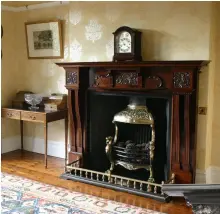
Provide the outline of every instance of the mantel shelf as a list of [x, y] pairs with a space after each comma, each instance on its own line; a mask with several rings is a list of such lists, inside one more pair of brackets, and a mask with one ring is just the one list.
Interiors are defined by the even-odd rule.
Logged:
[[83, 67], [161, 67], [159, 66], [166, 67], [171, 67], [169, 66], [176, 67], [197, 67], [204, 66], [208, 65], [210, 61], [206, 60], [192, 60], [190, 61], [137, 61], [117, 62], [108, 61], [104, 62], [68, 62], [56, 63], [58, 66], [66, 68]]

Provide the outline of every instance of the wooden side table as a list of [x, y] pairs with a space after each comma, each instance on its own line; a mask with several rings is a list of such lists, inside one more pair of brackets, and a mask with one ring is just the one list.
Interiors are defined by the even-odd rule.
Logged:
[[51, 122], [63, 119], [65, 120], [65, 165], [67, 162], [67, 153], [68, 133], [68, 111], [67, 109], [63, 110], [51, 111], [45, 111], [41, 109], [36, 111], [29, 110], [27, 109], [7, 108], [2, 108], [2, 117], [11, 119], [20, 120], [20, 124], [21, 144], [21, 148], [23, 151], [23, 121], [27, 121], [31, 122], [42, 123], [44, 124], [44, 130], [45, 150], [45, 168], [47, 168], [47, 159], [48, 139], [48, 123]]

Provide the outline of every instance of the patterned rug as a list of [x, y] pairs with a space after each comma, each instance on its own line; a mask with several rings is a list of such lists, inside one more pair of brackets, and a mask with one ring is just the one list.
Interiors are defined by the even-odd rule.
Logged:
[[45, 184], [31, 180], [21, 177], [15, 176], [10, 174], [2, 173], [1, 176], [1, 213], [4, 214], [72, 214], [123, 214], [121, 213], [130, 214], [161, 214], [160, 212], [144, 209], [137, 207], [113, 201], [89, 195], [78, 192], [74, 192], [61, 188]]

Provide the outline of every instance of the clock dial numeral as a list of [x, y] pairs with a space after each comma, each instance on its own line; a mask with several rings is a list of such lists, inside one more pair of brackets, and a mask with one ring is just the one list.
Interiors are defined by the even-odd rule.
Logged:
[[119, 53], [131, 53], [131, 35], [127, 32], [123, 31], [125, 32], [123, 32], [119, 35], [118, 42], [118, 46], [117, 48]]

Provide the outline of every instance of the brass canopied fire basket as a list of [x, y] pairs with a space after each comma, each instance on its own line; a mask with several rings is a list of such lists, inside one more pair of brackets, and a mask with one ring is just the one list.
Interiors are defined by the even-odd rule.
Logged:
[[152, 115], [143, 101], [132, 100], [132, 102], [128, 105], [126, 109], [116, 114], [113, 119], [113, 123], [115, 124], [115, 134], [114, 138], [110, 136], [106, 138], [106, 153], [108, 157], [111, 164], [110, 168], [107, 172], [111, 173], [116, 165], [120, 165], [129, 170], [134, 170], [144, 168], [149, 171], [150, 171], [149, 182], [154, 182], [153, 172], [152, 165], [154, 156], [155, 142], [155, 137], [154, 120]]

